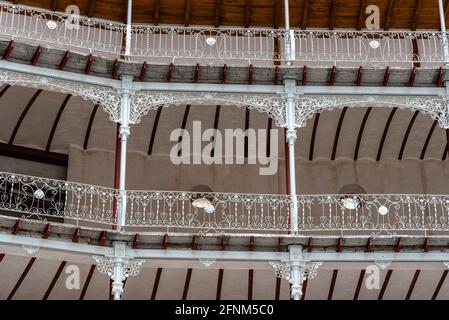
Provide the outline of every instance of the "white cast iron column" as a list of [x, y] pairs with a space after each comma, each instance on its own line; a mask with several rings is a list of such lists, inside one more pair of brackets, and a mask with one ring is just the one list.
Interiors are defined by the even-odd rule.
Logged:
[[113, 244], [113, 255], [109, 256], [92, 256], [96, 262], [97, 270], [101, 273], [105, 273], [113, 280], [111, 292], [114, 300], [120, 300], [123, 293], [124, 280], [128, 277], [137, 275], [140, 271], [140, 267], [145, 261], [141, 259], [136, 259], [128, 257], [126, 244], [125, 242], [115, 241]]
[[306, 279], [312, 279], [316, 277], [318, 268], [322, 265], [322, 262], [311, 262], [304, 259], [302, 252], [302, 245], [289, 245], [289, 259], [285, 261], [274, 262], [270, 260], [270, 264], [274, 268], [276, 276], [288, 280], [291, 285], [291, 298], [294, 300], [300, 300], [303, 293], [302, 291], [303, 283]]
[[132, 76], [126, 75], [122, 75], [121, 109], [121, 124], [119, 130], [119, 134], [121, 142], [120, 157], [119, 191], [118, 230], [123, 231], [126, 221], [126, 171], [127, 149], [127, 140], [130, 134], [129, 122], [130, 110], [130, 93], [129, 89], [131, 86], [132, 80]]
[[284, 4], [285, 24], [285, 56], [286, 64], [289, 66], [293, 65], [292, 64], [292, 60], [294, 60], [294, 54], [293, 43], [294, 39], [293, 35], [293, 31], [290, 30], [289, 13], [289, 2], [288, 0], [284, 0]]
[[131, 34], [132, 14], [132, 0], [128, 0], [127, 13], [127, 22], [126, 29], [125, 48], [125, 59], [128, 60], [130, 59], [131, 52]]
[[291, 200], [290, 209], [291, 231], [292, 234], [297, 234], [299, 230], [298, 229], [298, 209], [296, 193], [296, 181], [295, 158], [295, 143], [297, 138], [295, 122], [295, 94], [290, 92], [295, 91], [296, 85], [296, 81], [289, 79], [284, 81], [285, 88], [287, 93], [285, 100], [284, 98], [286, 113], [287, 121], [287, 125], [286, 142], [288, 143], [289, 157], [289, 187]]
[[447, 35], [446, 31], [445, 16], [443, 4], [443, 0], [438, 0], [439, 14], [440, 20], [440, 24], [442, 35], [442, 45], [444, 62], [446, 67], [449, 67], [449, 51]]

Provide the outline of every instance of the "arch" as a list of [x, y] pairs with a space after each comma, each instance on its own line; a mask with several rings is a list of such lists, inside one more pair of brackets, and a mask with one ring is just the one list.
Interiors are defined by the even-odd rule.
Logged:
[[146, 115], [148, 111], [172, 105], [178, 105], [193, 104], [202, 105], [206, 104], [217, 105], [227, 105], [231, 106], [244, 107], [267, 113], [270, 118], [274, 119], [277, 127], [286, 127], [286, 119], [285, 110], [282, 98], [278, 95], [274, 94], [245, 94], [223, 93], [182, 92], [143, 91], [135, 94], [131, 97], [130, 118], [130, 123], [139, 123], [142, 116]]
[[305, 126], [307, 120], [312, 118], [315, 113], [320, 113], [326, 110], [332, 110], [336, 108], [353, 107], [363, 106], [364, 107], [384, 107], [404, 109], [408, 109], [413, 112], [417, 111], [437, 121], [442, 128], [449, 128], [449, 117], [447, 107], [449, 102], [447, 97], [423, 96], [416, 97], [412, 96], [395, 96], [373, 95], [360, 96], [352, 95], [311, 95], [309, 96], [303, 96], [296, 100], [296, 127], [300, 128]]
[[102, 106], [103, 110], [107, 112], [111, 121], [118, 122], [120, 121], [120, 111], [121, 97], [117, 90], [108, 87], [84, 84], [79, 82], [63, 80], [54, 78], [22, 73], [3, 70], [0, 70], [0, 85], [7, 84], [11, 86], [15, 85], [40, 89], [54, 91], [81, 97], [86, 100], [89, 100]]

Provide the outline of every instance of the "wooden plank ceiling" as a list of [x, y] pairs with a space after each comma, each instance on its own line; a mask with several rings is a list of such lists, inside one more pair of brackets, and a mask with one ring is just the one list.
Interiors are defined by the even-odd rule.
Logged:
[[[368, 2], [364, 0], [290, 0], [290, 8], [291, 26], [295, 28], [323, 28], [327, 29], [350, 28], [360, 29], [364, 25], [365, 15], [363, 8], [368, 5], [377, 5], [380, 10], [380, 26], [384, 29], [439, 29], [438, 10], [438, 0], [372, 0]], [[133, 22], [145, 24], [208, 25], [212, 26], [279, 27], [284, 26], [283, 7], [283, 0], [133, 0]], [[29, 5], [63, 12], [68, 5], [77, 5], [82, 15], [92, 16], [117, 21], [125, 21], [127, 0], [27, 0], [23, 1], [19, 0], [14, 3]], [[449, 10], [449, 0], [443, 0], [447, 18]]]

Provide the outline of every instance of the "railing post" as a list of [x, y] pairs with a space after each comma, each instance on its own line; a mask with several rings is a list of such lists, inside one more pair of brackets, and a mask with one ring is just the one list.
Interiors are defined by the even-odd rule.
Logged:
[[287, 122], [286, 142], [288, 143], [289, 163], [289, 187], [291, 200], [290, 209], [291, 230], [292, 234], [298, 234], [298, 209], [296, 191], [296, 184], [295, 161], [295, 144], [297, 136], [296, 132], [295, 119], [295, 93], [294, 93], [296, 86], [296, 80], [288, 79], [284, 81], [285, 89], [287, 94], [285, 99], [284, 99]]
[[129, 122], [130, 108], [130, 89], [132, 81], [132, 76], [128, 75], [122, 75], [121, 109], [121, 118], [120, 122], [119, 135], [121, 144], [120, 153], [120, 164], [119, 187], [119, 197], [118, 201], [119, 207], [118, 214], [119, 212], [117, 224], [119, 231], [123, 231], [126, 221], [126, 168], [127, 146], [127, 140], [130, 134]]
[[131, 52], [131, 33], [132, 27], [131, 29], [132, 23], [132, 0], [128, 0], [127, 13], [127, 22], [126, 29], [125, 48], [125, 58], [126, 60], [130, 60]]
[[442, 36], [442, 45], [443, 55], [444, 65], [449, 68], [449, 51], [447, 35], [446, 31], [445, 16], [443, 4], [443, 0], [438, 0], [439, 14], [440, 20], [440, 24]]

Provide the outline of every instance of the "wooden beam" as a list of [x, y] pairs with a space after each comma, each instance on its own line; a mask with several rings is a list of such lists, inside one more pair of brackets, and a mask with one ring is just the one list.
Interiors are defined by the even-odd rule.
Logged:
[[438, 69], [438, 73], [436, 81], [436, 86], [438, 87], [442, 87], [443, 85], [443, 81], [442, 83], [443, 77], [443, 67], [441, 67]]
[[10, 57], [10, 53], [11, 54], [14, 47], [14, 41], [12, 40], [10, 40], [6, 49], [3, 55], [3, 59], [6, 60]]
[[153, 285], [152, 293], [151, 296], [151, 300], [155, 300], [156, 298], [158, 287], [160, 281], [162, 270], [162, 268], [158, 268], [157, 271], [154, 284]]
[[329, 85], [334, 86], [336, 77], [336, 66], [333, 66], [330, 72], [330, 78], [328, 84]]
[[244, 27], [248, 29], [251, 23], [251, 0], [245, 0], [245, 5], [244, 22]]
[[381, 155], [383, 150], [383, 148], [386, 138], [390, 125], [396, 111], [397, 111], [397, 107], [394, 107], [390, 113], [390, 115], [388, 119], [387, 120], [382, 136], [378, 150], [376, 161], [378, 161], [381, 159]]
[[86, 281], [85, 281], [80, 295], [79, 300], [84, 300], [85, 295], [89, 286], [91, 280], [94, 272], [95, 272], [96, 266], [97, 265], [92, 264], [89, 270], [89, 272], [87, 276]]
[[412, 294], [418, 278], [420, 274], [421, 270], [416, 270], [408, 291], [406, 296], [405, 300], [409, 301]]
[[36, 62], [37, 64], [39, 58], [42, 51], [41, 45], [40, 47], [39, 45], [36, 49], [31, 61], [31, 65], [36, 65]]
[[87, 13], [88, 17], [93, 17], [95, 14], [95, 10], [96, 0], [89, 0], [88, 15]]
[[185, 11], [184, 20], [184, 24], [185, 26], [189, 26], [190, 25], [191, 17], [191, 0], [185, 0], [185, 8], [184, 13]]
[[308, 16], [309, 0], [303, 0], [303, 9], [301, 25], [301, 29], [306, 29], [307, 27], [308, 20]]
[[362, 269], [360, 273], [360, 274], [357, 285], [356, 290], [354, 294], [353, 300], [358, 300], [359, 295], [360, 291], [362, 285], [366, 270], [364, 269]]
[[93, 108], [91, 113], [86, 131], [84, 140], [83, 145], [83, 149], [85, 150], [87, 149], [91, 131], [96, 114], [99, 104], [95, 104]]
[[102, 231], [99, 238], [99, 244], [100, 246], [104, 246], [106, 243], [107, 238], [107, 234], [106, 231]]
[[166, 79], [167, 82], [171, 82], [172, 75], [174, 67], [174, 64], [172, 63], [170, 63]]
[[195, 67], [194, 78], [194, 83], [197, 83], [199, 81], [200, 75], [200, 66], [198, 62]]
[[358, 70], [357, 78], [356, 83], [357, 86], [360, 86], [362, 81], [363, 71], [363, 69], [361, 65]]
[[388, 4], [387, 9], [384, 16], [385, 16], [384, 29], [385, 30], [389, 30], [391, 21], [391, 18], [393, 10], [395, 0], [389, 0]]
[[32, 257], [25, 268], [20, 277], [13, 288], [9, 295], [8, 294], [7, 300], [11, 300], [23, 282], [29, 271], [33, 265], [36, 259], [36, 257]]
[[15, 158], [36, 162], [55, 165], [57, 166], [66, 167], [68, 166], [68, 155], [59, 153], [52, 152], [48, 152], [31, 148], [0, 143], [0, 155]]
[[15, 223], [13, 228], [12, 235], [17, 235], [20, 230], [21, 226], [21, 220], [19, 219], [17, 219]]
[[139, 79], [140, 81], [144, 81], [147, 69], [147, 62], [145, 61], [142, 65], [140, 74]]
[[446, 278], [448, 273], [449, 273], [449, 270], [444, 270], [443, 274], [442, 275], [434, 292], [432, 296], [431, 300], [435, 300], [437, 297]]
[[64, 70], [66, 64], [70, 56], [70, 52], [68, 49], [64, 54], [64, 55], [59, 64], [58, 67], [59, 70]]
[[225, 84], [227, 83], [227, 64], [224, 64], [223, 69], [223, 78], [222, 83]]
[[140, 241], [139, 235], [137, 232], [134, 236], [132, 246], [133, 249], [137, 249], [139, 245]]
[[250, 269], [248, 273], [248, 295], [247, 300], [252, 300], [253, 296], [253, 288], [254, 270], [252, 269]]
[[51, 224], [49, 223], [47, 223], [42, 233], [43, 234], [42, 237], [43, 239], [47, 239], [50, 234], [51, 230]]
[[53, 278], [51, 282], [42, 299], [43, 300], [47, 300], [53, 289], [63, 270], [66, 264], [66, 261], [62, 261]]
[[154, 8], [153, 19], [153, 23], [156, 27], [159, 23], [160, 19], [160, 12], [161, 0], [155, 0]]
[[57, 0], [51, 0], [50, 7], [50, 11], [56, 11], [57, 9]]
[[278, 29], [279, 28], [279, 24], [281, 8], [281, 0], [275, 0], [273, 15], [273, 27], [274, 29]]
[[417, 27], [417, 23], [419, 18], [419, 16], [421, 9], [422, 4], [422, 0], [416, 0], [415, 5], [414, 17], [411, 22], [411, 30], [415, 31]]
[[336, 268], [334, 271], [333, 269], [332, 279], [331, 277], [331, 282], [330, 286], [327, 300], [332, 300], [332, 298], [334, 290], [337, 277], [338, 273], [338, 271]]
[[388, 66], [385, 71], [383, 82], [383, 86], [388, 86], [389, 79], [390, 75], [390, 67]]
[[221, 23], [221, 16], [222, 0], [215, 0], [215, 8], [214, 25], [215, 27], [219, 27]]
[[91, 54], [89, 54], [87, 58], [86, 64], [84, 72], [86, 73], [84, 74], [88, 74], [90, 73], [93, 60], [93, 55]]
[[115, 59], [114, 61], [112, 70], [111, 75], [112, 79], [117, 79], [117, 75], [119, 66], [119, 62], [118, 59]]
[[77, 242], [79, 241], [80, 235], [80, 227], [77, 227], [75, 230], [74, 234], [72, 238], [72, 242], [78, 243]]
[[224, 269], [219, 269], [217, 285], [216, 298], [216, 300], [220, 300], [221, 298], [221, 294], [223, 279]]
[[304, 65], [303, 70], [302, 85], [305, 86], [307, 82], [307, 67], [308, 66]]
[[393, 271], [394, 270], [388, 270], [387, 274], [386, 275], [385, 279], [381, 288], [378, 298], [378, 300], [382, 300], [384, 295]]
[[47, 152], [49, 152], [51, 147], [52, 142], [59, 122], [63, 112], [68, 102], [72, 96], [71, 94], [68, 94], [62, 103], [59, 109], [54, 121], [48, 138], [47, 143], [45, 150]]
[[356, 30], [361, 30], [365, 21], [365, 17], [366, 13], [365, 14], [366, 6], [366, 1], [368, 0], [361, 0], [359, 10], [358, 19], [357, 23]]
[[186, 277], [183, 291], [182, 300], [186, 300], [190, 283], [192, 272], [192, 268], [188, 268], [190, 269], [187, 269]]
[[337, 11], [337, 0], [332, 0], [330, 12], [329, 27], [330, 30], [333, 30], [335, 26], [336, 15]]

